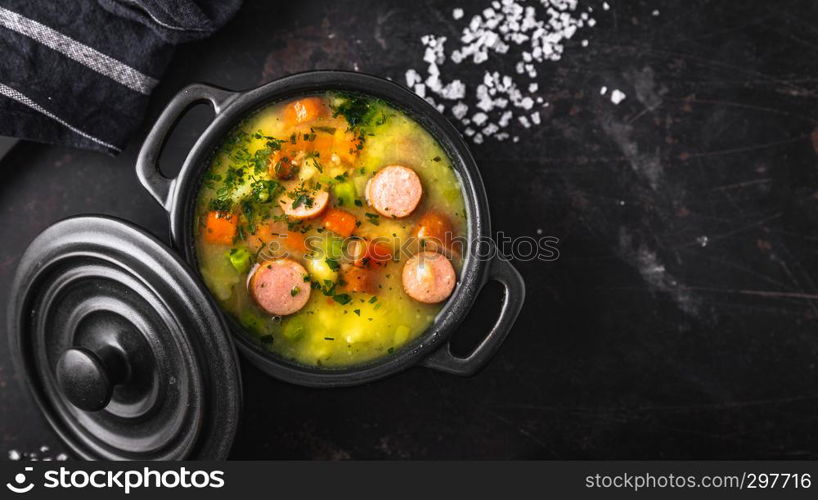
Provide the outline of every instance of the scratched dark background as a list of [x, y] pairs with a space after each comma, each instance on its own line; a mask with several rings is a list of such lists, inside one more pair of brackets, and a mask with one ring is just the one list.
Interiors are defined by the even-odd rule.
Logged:
[[[567, 43], [565, 58], [540, 69], [540, 93], [550, 104], [542, 127], [520, 132], [519, 144], [488, 142], [473, 147], [487, 188], [495, 230], [514, 236], [559, 236], [559, 261], [517, 263], [528, 283], [528, 299], [518, 323], [495, 359], [477, 377], [462, 379], [419, 368], [364, 387], [319, 392], [277, 382], [244, 364], [245, 411], [233, 458], [359, 459], [552, 458], [659, 459], [818, 458], [818, 258], [818, 9], [814, 2], [677, 1], [649, 2], [611, 0], [611, 11], [596, 10], [598, 24]], [[0, 162], [0, 302], [7, 302], [9, 279], [26, 244], [49, 224], [69, 215], [96, 211], [129, 219], [162, 236], [168, 231], [165, 214], [139, 186], [133, 168], [137, 146], [167, 100], [186, 83], [201, 81], [243, 90], [297, 71], [321, 68], [353, 69], [402, 80], [406, 68], [423, 68], [419, 37], [427, 33], [458, 35], [449, 13], [453, 3], [445, 0], [328, 2], [300, 0], [292, 3], [251, 1], [231, 24], [210, 40], [183, 47], [155, 95], [145, 124], [126, 152], [116, 159], [63, 148], [21, 142]], [[52, 455], [64, 449], [13, 377], [6, 342], [0, 343], [0, 450], [34, 451], [47, 444]], [[175, 131], [164, 163], [172, 171], [209, 117], [207, 110], [196, 108]], [[498, 307], [499, 289], [489, 287], [457, 340], [462, 349], [482, 333]], [[629, 97], [617, 107], [598, 92], [602, 85], [623, 90]], [[458, 76], [479, 80], [484, 68], [459, 67]], [[463, 2], [468, 15], [489, 2]]]

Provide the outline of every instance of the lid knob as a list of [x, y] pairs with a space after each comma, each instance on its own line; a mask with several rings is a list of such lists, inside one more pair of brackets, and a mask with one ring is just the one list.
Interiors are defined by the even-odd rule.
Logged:
[[124, 379], [123, 363], [116, 354], [110, 353], [106, 356], [101, 356], [96, 353], [81, 347], [70, 347], [60, 356], [56, 368], [56, 379], [61, 391], [71, 404], [80, 409], [91, 412], [102, 410], [107, 406], [111, 399], [114, 387]]

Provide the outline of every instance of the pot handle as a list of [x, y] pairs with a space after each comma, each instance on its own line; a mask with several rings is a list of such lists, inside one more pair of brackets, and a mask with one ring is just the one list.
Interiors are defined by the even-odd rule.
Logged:
[[171, 204], [171, 195], [176, 179], [164, 176], [159, 167], [158, 160], [170, 132], [175, 125], [186, 111], [195, 104], [206, 101], [212, 105], [216, 116], [236, 97], [237, 93], [204, 84], [193, 84], [186, 87], [176, 94], [160, 115], [155, 124], [148, 134], [140, 150], [136, 164], [137, 175], [141, 183], [159, 204], [169, 211]]
[[521, 310], [525, 299], [525, 283], [519, 272], [506, 260], [497, 254], [491, 262], [487, 281], [496, 281], [502, 284], [504, 288], [503, 302], [499, 317], [487, 335], [473, 351], [465, 358], [454, 356], [448, 342], [422, 362], [423, 366], [444, 372], [464, 376], [473, 375], [487, 363], [500, 347], [511, 329]]

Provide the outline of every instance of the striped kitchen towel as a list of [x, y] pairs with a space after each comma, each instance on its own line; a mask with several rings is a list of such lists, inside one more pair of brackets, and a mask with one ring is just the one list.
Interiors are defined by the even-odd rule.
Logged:
[[140, 123], [149, 96], [169, 62], [175, 44], [206, 37], [227, 22], [240, 7], [240, 0], [0, 0], [0, 134], [42, 142], [67, 145], [117, 154]]

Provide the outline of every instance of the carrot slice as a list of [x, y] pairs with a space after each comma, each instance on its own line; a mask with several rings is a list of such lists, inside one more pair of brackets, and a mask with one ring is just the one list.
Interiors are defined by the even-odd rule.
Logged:
[[354, 133], [347, 130], [340, 130], [340, 129], [335, 132], [333, 150], [344, 163], [353, 163], [357, 158], [360, 149], [361, 139]]
[[360, 292], [374, 294], [377, 290], [377, 276], [370, 270], [352, 266], [343, 266], [341, 276], [345, 284], [344, 288], [351, 292]]
[[212, 211], [207, 214], [204, 237], [207, 242], [212, 243], [229, 245], [233, 243], [237, 230], [237, 217], [228, 212]]
[[291, 250], [296, 251], [303, 251], [307, 249], [306, 245], [305, 238], [302, 233], [299, 232], [287, 231], [284, 236], [283, 240], [283, 244]]
[[329, 161], [331, 158], [334, 142], [334, 135], [326, 132], [318, 131], [315, 134], [315, 138], [310, 142], [311, 151], [318, 154], [322, 161]]
[[364, 250], [353, 263], [356, 266], [366, 268], [371, 268], [375, 266], [382, 266], [392, 259], [392, 254], [391, 247], [385, 243], [374, 241], [366, 241]]
[[288, 231], [286, 224], [274, 222], [270, 223], [260, 224], [256, 227], [255, 233], [248, 235], [246, 239], [248, 247], [252, 252], [256, 252], [264, 246], [275, 240], [277, 244], [276, 248], [283, 246], [290, 250], [301, 252], [306, 249], [305, 238], [301, 233]]
[[289, 125], [294, 125], [312, 121], [326, 114], [327, 108], [322, 98], [318, 97], [309, 97], [298, 100], [287, 105], [284, 111], [284, 120]]
[[253, 252], [258, 252], [259, 249], [271, 241], [274, 238], [271, 224], [258, 224], [254, 233], [247, 235], [246, 240], [249, 249]]
[[352, 214], [344, 210], [334, 208], [327, 211], [323, 221], [323, 227], [341, 236], [346, 237], [350, 236], [355, 230], [357, 226], [357, 218]]
[[414, 232], [416, 237], [427, 242], [445, 247], [449, 247], [452, 241], [453, 231], [452, 225], [447, 217], [437, 212], [428, 212], [420, 218]]

